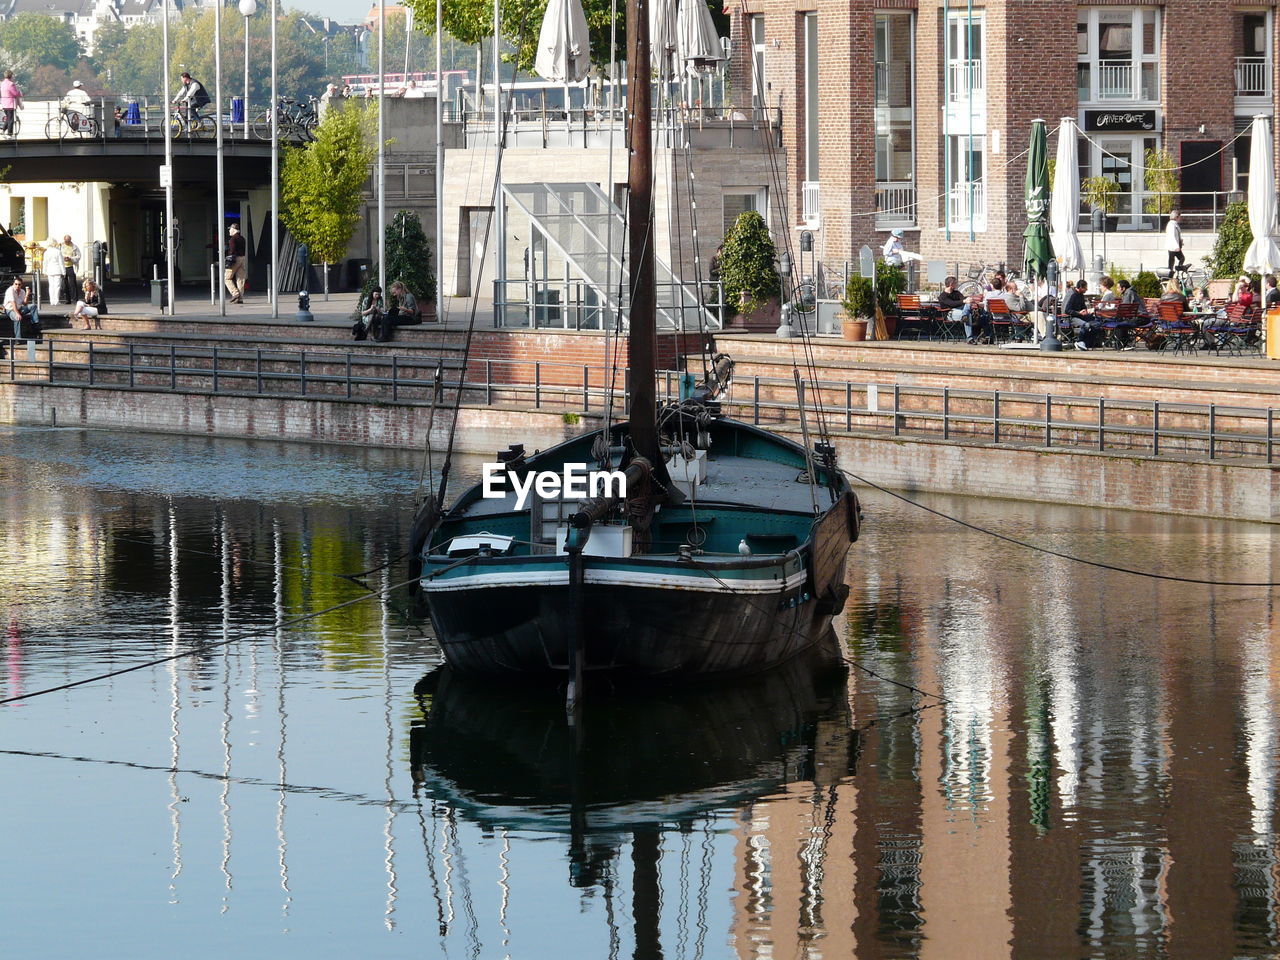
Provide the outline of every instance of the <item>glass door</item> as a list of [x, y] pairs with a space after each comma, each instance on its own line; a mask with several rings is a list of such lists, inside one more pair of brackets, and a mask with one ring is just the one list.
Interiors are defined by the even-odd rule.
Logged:
[[1115, 207], [1110, 215], [1115, 228], [1129, 230], [1138, 228], [1141, 210], [1140, 194], [1142, 182], [1141, 171], [1141, 139], [1128, 137], [1099, 138], [1094, 149], [1093, 172], [1115, 182], [1120, 188], [1115, 197]]

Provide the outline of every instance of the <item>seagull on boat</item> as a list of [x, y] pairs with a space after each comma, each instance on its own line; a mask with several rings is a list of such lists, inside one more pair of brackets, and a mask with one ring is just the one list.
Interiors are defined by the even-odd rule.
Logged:
[[752, 552], [745, 538], [740, 541], [738, 548], [740, 555], [747, 556], [751, 555]]

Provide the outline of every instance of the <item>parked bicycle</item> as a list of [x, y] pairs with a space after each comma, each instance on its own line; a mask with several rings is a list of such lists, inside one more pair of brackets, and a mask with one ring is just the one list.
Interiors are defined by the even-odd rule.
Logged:
[[174, 110], [170, 120], [171, 133], [173, 137], [201, 138], [214, 135], [215, 130], [214, 119], [201, 113], [198, 107], [185, 108], [180, 106]]
[[45, 126], [45, 138], [52, 140], [75, 136], [94, 138], [99, 135], [99, 125], [96, 119], [86, 113], [60, 106], [58, 116], [50, 117]]
[[[309, 96], [305, 102], [299, 102], [295, 98], [283, 97], [278, 98], [278, 129], [280, 137], [310, 141], [314, 139], [314, 131], [319, 122], [317, 97]], [[253, 126], [254, 133], [260, 140], [270, 140], [272, 136], [272, 111], [268, 108], [255, 119]]]

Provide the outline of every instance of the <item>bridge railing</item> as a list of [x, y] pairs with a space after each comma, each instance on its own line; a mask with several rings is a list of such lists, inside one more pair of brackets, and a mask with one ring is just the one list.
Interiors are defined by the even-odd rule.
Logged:
[[[611, 376], [601, 365], [514, 359], [471, 359], [464, 368], [460, 348], [443, 347], [434, 354], [395, 354], [372, 344], [362, 350], [346, 350], [341, 344], [309, 350], [103, 342], [58, 336], [37, 340], [1, 340], [0, 381], [158, 392], [430, 404], [437, 382], [447, 402], [461, 392], [461, 402], [562, 412], [567, 424], [610, 404], [619, 413], [626, 409], [630, 388], [627, 370]], [[1225, 460], [1271, 464], [1276, 462], [1276, 408], [1204, 404], [826, 380], [801, 380], [802, 403], [832, 431], [1044, 449], [1050, 447], [1162, 458]], [[726, 413], [752, 423], [797, 428], [796, 382], [789, 378], [738, 377], [720, 402]], [[667, 400], [680, 397], [684, 373], [669, 370], [657, 372], [657, 396]]]
[[[166, 123], [174, 124], [177, 109], [163, 98], [142, 96], [134, 98], [95, 98], [87, 109], [64, 105], [61, 99], [25, 100], [23, 107], [16, 112], [16, 131], [0, 132], [0, 144], [17, 141], [56, 141], [60, 143], [109, 142], [116, 140], [164, 140]], [[270, 98], [250, 99], [246, 109], [243, 98], [224, 103], [221, 118], [224, 140], [270, 142]], [[176, 127], [175, 140], [212, 140], [217, 135], [213, 104], [200, 109], [205, 123]], [[287, 142], [307, 139], [302, 131], [287, 119], [290, 107], [281, 113], [280, 137]]]

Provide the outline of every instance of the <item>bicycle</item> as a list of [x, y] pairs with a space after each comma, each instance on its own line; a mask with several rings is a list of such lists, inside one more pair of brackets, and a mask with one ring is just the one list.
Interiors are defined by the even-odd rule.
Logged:
[[66, 136], [74, 136], [96, 138], [99, 133], [99, 126], [96, 119], [84, 112], [61, 106], [58, 115], [50, 118], [46, 123], [44, 132], [47, 140], [62, 139]]
[[[309, 141], [314, 139], [314, 131], [319, 122], [317, 106], [319, 101], [317, 97], [309, 96], [303, 104], [293, 98], [285, 97], [278, 98], [279, 117], [277, 122], [280, 136]], [[272, 111], [268, 109], [259, 114], [253, 125], [254, 134], [261, 140], [270, 140], [272, 136]]]
[[200, 113], [200, 108], [193, 106], [185, 108], [177, 106], [170, 119], [170, 129], [173, 137], [185, 136], [189, 138], [196, 137], [208, 137], [214, 133], [214, 123], [213, 118]]

